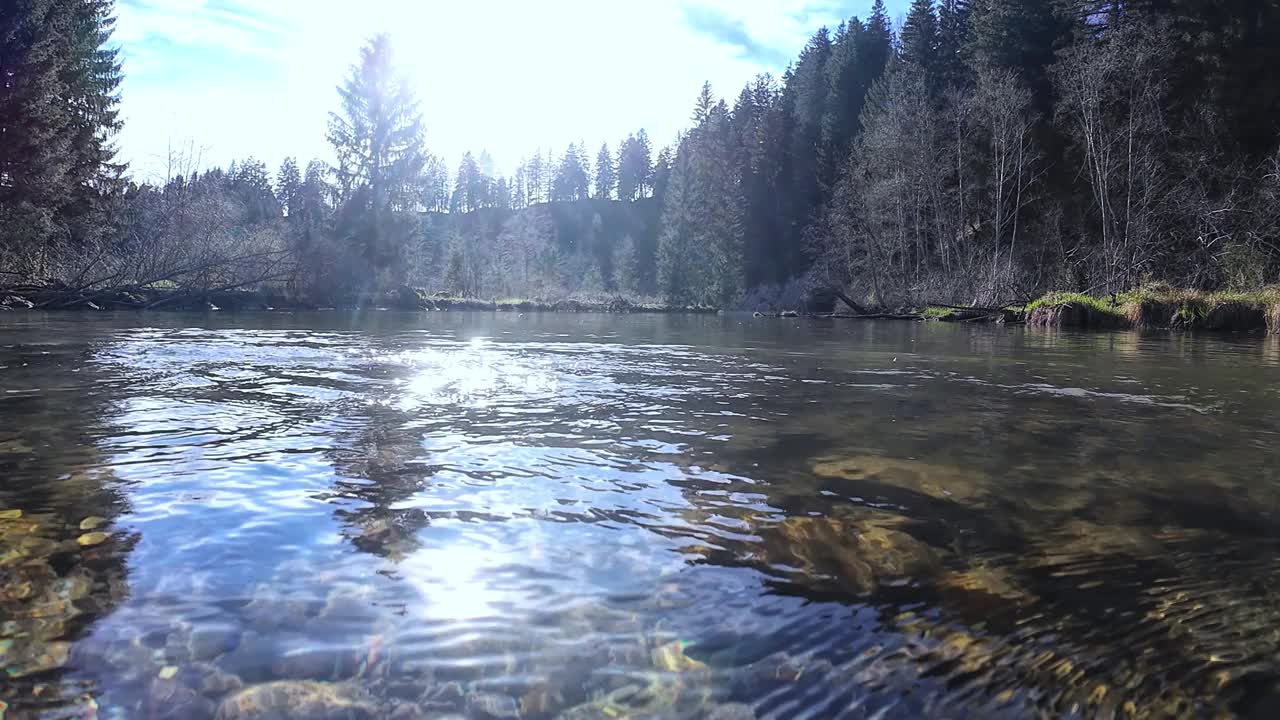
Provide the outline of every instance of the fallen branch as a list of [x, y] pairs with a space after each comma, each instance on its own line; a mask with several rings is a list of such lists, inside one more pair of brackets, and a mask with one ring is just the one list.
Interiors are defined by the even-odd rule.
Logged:
[[838, 290], [832, 290], [836, 297], [846, 304], [850, 308], [860, 315], [867, 315], [867, 310], [847, 296], [846, 294], [837, 289]]
[[910, 320], [917, 321], [925, 319], [923, 315], [911, 314], [878, 313], [860, 314], [848, 314], [836, 313], [829, 317], [840, 319], [871, 320], [881, 319], [904, 320]]

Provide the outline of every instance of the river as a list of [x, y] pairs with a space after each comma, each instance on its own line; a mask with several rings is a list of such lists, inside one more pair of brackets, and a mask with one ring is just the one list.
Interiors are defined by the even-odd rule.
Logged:
[[0, 313], [0, 587], [0, 699], [12, 717], [191, 718], [397, 717], [548, 718], [1276, 717], [1280, 693], [1280, 341], [1258, 336], [1054, 332], [960, 325], [711, 316], [526, 315], [481, 313], [47, 314]]

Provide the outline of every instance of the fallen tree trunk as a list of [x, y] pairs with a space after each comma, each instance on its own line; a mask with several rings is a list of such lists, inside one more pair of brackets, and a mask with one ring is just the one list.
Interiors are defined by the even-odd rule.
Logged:
[[839, 290], [833, 290], [833, 294], [857, 314], [863, 316], [868, 314], [867, 310], [859, 304], [854, 301], [847, 295]]

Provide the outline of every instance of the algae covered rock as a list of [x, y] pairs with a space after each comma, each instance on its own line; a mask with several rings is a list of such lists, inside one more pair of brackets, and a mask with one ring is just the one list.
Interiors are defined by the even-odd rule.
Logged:
[[82, 535], [78, 537], [76, 543], [83, 547], [90, 547], [102, 544], [109, 539], [110, 536], [107, 533], [99, 531], [94, 531]]
[[215, 710], [214, 703], [189, 686], [175, 679], [178, 674], [178, 668], [174, 667], [171, 673], [163, 671], [149, 686], [146, 700], [147, 712], [146, 717], [156, 720], [208, 720], [213, 717]]
[[103, 525], [107, 524], [108, 520], [106, 518], [99, 516], [90, 516], [85, 518], [80, 522], [79, 527], [81, 530], [90, 531], [94, 530]]
[[940, 560], [933, 549], [911, 535], [893, 527], [894, 518], [873, 516], [860, 521], [827, 517], [791, 517], [779, 524], [765, 535], [766, 558], [771, 564], [797, 568], [812, 579], [831, 581], [844, 589], [859, 593], [871, 593], [883, 583], [930, 579], [941, 570]]
[[252, 686], [225, 699], [217, 709], [216, 720], [371, 720], [379, 716], [378, 708], [366, 691], [356, 685], [324, 683], [304, 681], [279, 681]]
[[817, 476], [860, 482], [875, 482], [928, 496], [936, 499], [967, 503], [978, 501], [986, 494], [991, 480], [982, 474], [963, 468], [875, 455], [852, 455], [848, 456], [831, 456], [818, 459], [811, 468]]

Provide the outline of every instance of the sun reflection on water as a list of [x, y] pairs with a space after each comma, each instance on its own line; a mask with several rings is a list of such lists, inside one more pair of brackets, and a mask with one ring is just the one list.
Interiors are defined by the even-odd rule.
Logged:
[[393, 402], [397, 409], [409, 411], [422, 406], [446, 404], [473, 407], [489, 407], [499, 399], [506, 401], [554, 395], [560, 386], [554, 368], [544, 360], [536, 362], [496, 347], [485, 338], [477, 337], [465, 343], [443, 348], [430, 348], [397, 356], [395, 360], [413, 369], [413, 375], [397, 383], [402, 386]]

